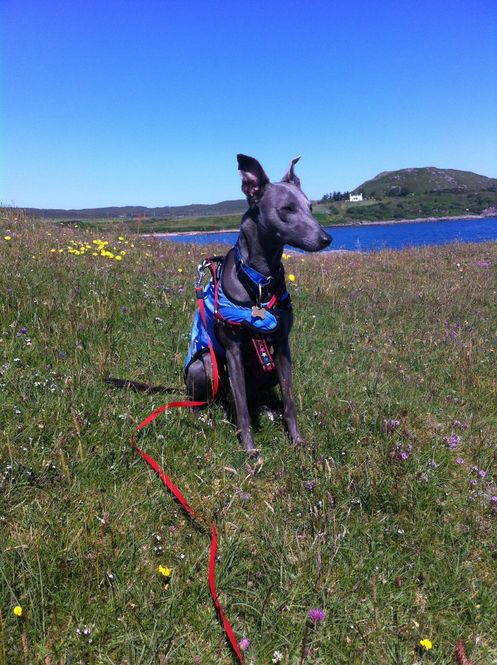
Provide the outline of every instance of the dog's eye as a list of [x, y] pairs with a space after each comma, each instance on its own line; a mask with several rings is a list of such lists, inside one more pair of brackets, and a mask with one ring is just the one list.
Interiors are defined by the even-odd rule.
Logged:
[[295, 209], [293, 205], [287, 205], [289, 206], [284, 206], [282, 209], [282, 211], [287, 213], [291, 213], [295, 211]]

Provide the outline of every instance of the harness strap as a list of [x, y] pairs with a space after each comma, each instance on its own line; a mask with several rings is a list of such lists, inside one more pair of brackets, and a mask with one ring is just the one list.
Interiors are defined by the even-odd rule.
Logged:
[[262, 338], [252, 337], [251, 340], [256, 352], [261, 368], [264, 373], [269, 373], [275, 370], [276, 368], [275, 364], [267, 344], [266, 340]]
[[[137, 426], [131, 437], [131, 444], [134, 450], [159, 476], [162, 482], [190, 515], [211, 528], [211, 540], [208, 573], [209, 586], [212, 599], [222, 625], [230, 644], [239, 663], [243, 664], [243, 659], [230, 623], [225, 614], [219, 601], [216, 588], [215, 575], [218, 536], [214, 521], [210, 522], [203, 516], [195, 511], [189, 504], [179, 489], [161, 467], [156, 460], [139, 448], [135, 442], [135, 434], [144, 428], [161, 414], [171, 408], [197, 407], [206, 405], [208, 401], [175, 401], [161, 406], [155, 410]], [[208, 344], [212, 365], [212, 399], [216, 396], [219, 386], [219, 372], [215, 353], [210, 339], [208, 336]], [[207, 330], [205, 309], [203, 299], [203, 292], [202, 288], [198, 282], [196, 289], [197, 304], [204, 326]], [[207, 265], [216, 281], [215, 271], [212, 267], [212, 263], [218, 257], [214, 257]]]

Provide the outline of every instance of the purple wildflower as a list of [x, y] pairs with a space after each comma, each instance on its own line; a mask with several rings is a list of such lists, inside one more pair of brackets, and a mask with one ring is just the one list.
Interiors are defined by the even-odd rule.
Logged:
[[456, 460], [456, 463], [461, 465], [464, 464], [464, 458], [460, 457], [459, 456]]
[[312, 492], [315, 488], [317, 483], [316, 480], [309, 480], [311, 481], [307, 481], [304, 483], [304, 487], [307, 491]]
[[241, 651], [245, 651], [249, 649], [251, 644], [251, 642], [248, 638], [244, 637], [239, 641], [238, 645]]
[[26, 326], [22, 326], [18, 333], [17, 334], [18, 337], [27, 334], [28, 330]]
[[470, 482], [470, 483], [474, 488], [477, 484], [477, 480], [475, 479], [471, 479]]
[[400, 421], [397, 419], [389, 419], [383, 421], [383, 428], [386, 433], [389, 434], [393, 433], [400, 425]]
[[395, 448], [390, 451], [390, 457], [393, 462], [403, 462], [407, 461], [412, 450], [412, 445], [410, 444], [404, 448], [400, 443], [395, 446]]
[[62, 360], [66, 358], [66, 353], [64, 351], [60, 350], [58, 351], [57, 352], [57, 357]]
[[490, 504], [493, 506], [497, 506], [497, 496], [495, 495], [494, 495], [490, 497]]
[[321, 623], [325, 620], [326, 614], [325, 610], [317, 608], [312, 608], [309, 612], [309, 620], [315, 625]]
[[481, 478], [485, 478], [487, 474], [483, 469], [480, 469], [478, 472], [478, 474], [480, 477]]
[[449, 437], [445, 436], [444, 438], [443, 436], [443, 441], [446, 445], [449, 450], [453, 450], [459, 445], [460, 441], [461, 440], [459, 436], [455, 434], [453, 434]]

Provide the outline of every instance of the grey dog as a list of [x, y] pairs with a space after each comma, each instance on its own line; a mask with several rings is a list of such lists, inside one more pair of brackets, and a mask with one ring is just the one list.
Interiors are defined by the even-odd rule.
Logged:
[[[250, 206], [242, 218], [237, 244], [229, 250], [223, 261], [220, 285], [224, 293], [231, 301], [252, 306], [255, 315], [264, 318], [265, 312], [260, 302], [270, 300], [278, 286], [277, 276], [283, 276], [281, 261], [285, 245], [312, 252], [323, 250], [333, 240], [313, 216], [311, 203], [301, 188], [299, 179], [293, 171], [299, 158], [293, 159], [288, 170], [280, 182], [272, 184], [258, 160], [242, 154], [237, 154], [238, 167], [242, 182], [242, 189]], [[225, 351], [225, 360], [220, 358], [220, 363], [227, 371], [235, 409], [238, 432], [242, 446], [249, 453], [255, 450], [247, 399], [251, 388], [265, 387], [264, 377], [254, 377], [247, 362], [247, 331], [242, 328], [215, 322], [215, 335]], [[292, 307], [277, 309], [278, 330], [269, 336], [275, 367], [274, 376], [281, 389], [284, 421], [291, 441], [295, 444], [302, 444], [302, 437], [298, 427], [293, 393], [292, 366], [289, 337], [293, 322]], [[212, 362], [208, 353], [204, 353], [187, 366], [185, 376], [187, 391], [194, 400], [208, 401], [212, 393]], [[252, 287], [245, 274], [247, 266], [266, 278], [264, 296]]]

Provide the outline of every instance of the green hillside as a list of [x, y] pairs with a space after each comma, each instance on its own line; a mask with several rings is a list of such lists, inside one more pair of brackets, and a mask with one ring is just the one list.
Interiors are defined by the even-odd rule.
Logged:
[[359, 202], [349, 202], [347, 193], [336, 192], [326, 195], [315, 207], [315, 213], [321, 223], [328, 225], [375, 221], [432, 218], [456, 217], [472, 215], [495, 215], [497, 211], [497, 179], [488, 177], [465, 171], [426, 167], [384, 172], [354, 188], [353, 193], [362, 193], [364, 198]]
[[381, 198], [387, 196], [401, 196], [409, 194], [423, 194], [451, 192], [456, 193], [497, 192], [497, 179], [487, 177], [471, 172], [449, 169], [441, 169], [434, 167], [427, 167], [423, 168], [411, 168], [394, 171], [382, 172], [372, 179], [365, 182], [354, 190], [354, 192], [362, 192], [366, 198]]

